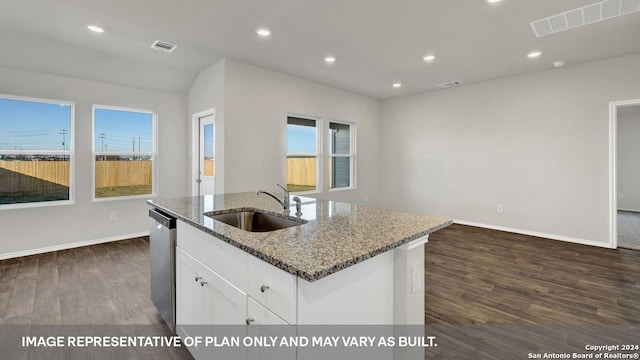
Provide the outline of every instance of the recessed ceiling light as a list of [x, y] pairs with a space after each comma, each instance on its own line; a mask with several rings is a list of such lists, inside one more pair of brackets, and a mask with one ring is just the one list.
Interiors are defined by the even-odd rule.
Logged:
[[263, 37], [267, 37], [271, 35], [271, 31], [268, 29], [264, 28], [260, 28], [256, 30], [256, 32], [259, 36]]
[[335, 62], [336, 60], [337, 59], [333, 56], [328, 56], [324, 58], [325, 62], [331, 64]]
[[427, 62], [431, 62], [431, 61], [435, 60], [435, 55], [427, 55], [423, 57], [423, 60]]
[[541, 51], [532, 51], [534, 52], [530, 52], [527, 56], [530, 58], [535, 58], [539, 57], [542, 53]]
[[502, 1], [500, 0], [487, 0], [488, 3], [496, 3]]
[[566, 61], [564, 60], [558, 60], [553, 63], [554, 67], [558, 68], [562, 67], [566, 65]]
[[392, 86], [395, 88], [399, 88], [403, 85], [399, 82], [396, 82], [395, 84], [394, 82]]
[[87, 28], [92, 31], [98, 33], [103, 33], [105, 30], [102, 28], [98, 26], [94, 25], [88, 25]]

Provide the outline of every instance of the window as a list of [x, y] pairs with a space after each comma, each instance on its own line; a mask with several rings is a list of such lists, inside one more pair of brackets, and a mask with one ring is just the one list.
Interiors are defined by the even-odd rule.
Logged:
[[318, 141], [317, 120], [289, 116], [287, 120], [287, 189], [292, 192], [297, 192], [314, 191], [318, 190]]
[[353, 175], [354, 173], [354, 125], [345, 123], [329, 122], [328, 140], [329, 142], [329, 189], [344, 188], [354, 187]]
[[[288, 116], [287, 121], [287, 187], [290, 192], [322, 191], [322, 187], [319, 179], [323, 178], [322, 173], [328, 174], [328, 190], [341, 189], [351, 189], [355, 187], [355, 124], [346, 122], [317, 120], [293, 116]], [[321, 136], [324, 132], [318, 129], [328, 129], [326, 141]], [[320, 162], [328, 164], [327, 168], [320, 167]], [[326, 157], [321, 155], [323, 147]]]
[[94, 199], [117, 198], [136, 196], [146, 196], [155, 194], [154, 180], [155, 142], [155, 116], [153, 112], [147, 111], [98, 106], [94, 106], [93, 116], [94, 120]]
[[5, 208], [61, 204], [67, 204], [73, 201], [72, 185], [73, 181], [73, 122], [74, 107], [72, 103], [46, 100], [22, 98], [0, 95], [0, 208]]

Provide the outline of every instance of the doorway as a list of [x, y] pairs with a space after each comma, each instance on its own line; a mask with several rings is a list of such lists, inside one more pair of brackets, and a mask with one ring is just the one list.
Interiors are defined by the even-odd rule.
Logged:
[[193, 178], [192, 195], [197, 196], [214, 194], [215, 190], [215, 175], [216, 171], [215, 150], [215, 135], [216, 131], [215, 124], [215, 110], [211, 109], [193, 115]]
[[619, 247], [640, 250], [640, 99], [624, 101], [612, 102], [610, 106], [611, 160], [611, 192], [610, 196], [611, 216], [611, 247], [615, 248]]

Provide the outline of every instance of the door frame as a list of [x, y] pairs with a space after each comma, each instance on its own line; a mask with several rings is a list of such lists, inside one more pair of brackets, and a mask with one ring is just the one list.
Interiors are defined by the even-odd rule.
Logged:
[[[217, 129], [215, 128], [216, 124], [216, 112], [214, 108], [195, 113], [192, 116], [192, 123], [191, 134], [192, 138], [191, 161], [192, 166], [191, 175], [191, 192], [192, 196], [198, 196], [199, 185], [196, 185], [196, 181], [199, 175], [198, 173], [200, 158], [199, 160], [200, 144], [200, 137], [199, 133], [200, 123], [200, 118], [211, 116], [214, 118], [214, 144], [217, 144]], [[215, 192], [215, 179], [214, 181], [214, 194]]]
[[610, 192], [609, 199], [609, 203], [610, 221], [609, 225], [610, 231], [609, 247], [616, 249], [618, 245], [617, 236], [617, 155], [617, 131], [618, 125], [617, 112], [618, 108], [630, 106], [636, 106], [640, 105], [640, 99], [613, 101], [609, 103], [609, 187]]

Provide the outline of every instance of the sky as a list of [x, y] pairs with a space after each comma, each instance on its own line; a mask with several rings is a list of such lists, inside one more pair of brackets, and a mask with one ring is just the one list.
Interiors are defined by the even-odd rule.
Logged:
[[212, 159], [214, 156], [214, 124], [206, 124], [204, 127], [204, 155], [206, 159]]
[[304, 126], [288, 124], [287, 127], [287, 151], [289, 154], [312, 153], [310, 154], [316, 153], [316, 127]]
[[152, 152], [153, 115], [150, 113], [144, 113], [103, 109], [96, 109], [95, 120], [95, 148], [96, 152]]
[[[0, 150], [51, 151], [69, 150], [71, 130], [71, 105], [35, 102], [0, 98]], [[141, 113], [101, 109], [96, 109], [96, 131], [95, 135], [96, 152], [101, 152], [104, 143], [104, 150], [110, 152], [152, 152], [153, 115], [149, 113]]]
[[[70, 142], [71, 112], [71, 106], [67, 104], [53, 104], [0, 98], [0, 150], [44, 150], [68, 150]], [[106, 109], [96, 109], [95, 120], [95, 140], [96, 152], [152, 152], [153, 115], [149, 113], [135, 112]], [[287, 129], [287, 150], [289, 154], [316, 153], [316, 127], [294, 125], [288, 124]], [[205, 128], [205, 156], [209, 158], [213, 157], [213, 126]]]
[[71, 110], [71, 105], [64, 105], [13, 100], [0, 98], [0, 150], [63, 150], [63, 139], [62, 130], [66, 130], [65, 143], [66, 150], [69, 150], [69, 137]]

